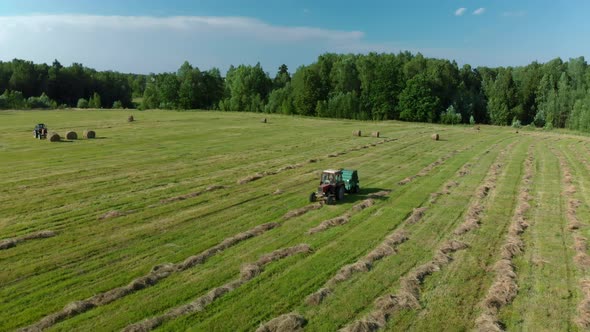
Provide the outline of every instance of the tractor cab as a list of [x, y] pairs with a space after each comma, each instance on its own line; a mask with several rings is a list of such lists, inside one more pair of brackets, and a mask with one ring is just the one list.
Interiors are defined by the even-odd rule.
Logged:
[[36, 125], [33, 131], [34, 137], [40, 139], [46, 138], [48, 130], [44, 123], [41, 123]]
[[342, 182], [342, 171], [340, 170], [326, 170], [322, 173], [320, 185], [321, 184], [329, 184], [334, 185], [337, 183]]

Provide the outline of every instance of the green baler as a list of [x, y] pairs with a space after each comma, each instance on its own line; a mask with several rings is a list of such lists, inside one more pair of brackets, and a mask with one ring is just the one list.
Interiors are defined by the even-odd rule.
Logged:
[[345, 186], [346, 192], [351, 193], [358, 193], [360, 189], [358, 174], [357, 170], [351, 170], [343, 169], [342, 172], [342, 178], [345, 183]]

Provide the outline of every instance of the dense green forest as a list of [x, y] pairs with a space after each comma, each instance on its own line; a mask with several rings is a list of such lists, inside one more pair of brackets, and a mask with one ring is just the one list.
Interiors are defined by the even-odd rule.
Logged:
[[566, 62], [558, 58], [545, 63], [534, 62], [526, 66], [497, 68], [462, 66], [453, 61], [429, 58], [404, 52], [397, 54], [322, 54], [313, 64], [299, 67], [292, 75], [284, 64], [272, 78], [260, 65], [231, 66], [224, 79], [218, 69], [202, 71], [186, 62], [176, 72], [146, 75], [124, 74], [110, 71], [100, 72], [75, 63], [65, 68], [56, 60], [51, 66], [20, 60], [0, 63], [0, 91], [6, 91], [0, 97], [0, 108], [44, 108], [67, 107], [116, 108], [133, 107], [132, 97], [143, 97], [138, 107], [145, 109], [218, 109], [224, 111], [246, 111], [371, 120], [395, 119], [406, 121], [453, 123], [488, 123], [497, 125], [526, 124], [549, 128], [555, 127], [586, 131], [590, 131], [590, 71], [583, 56]]
[[0, 97], [0, 109], [53, 108], [62, 107], [92, 107], [97, 108], [132, 107], [133, 91], [141, 91], [145, 81], [145, 76], [125, 74], [109, 71], [102, 72], [87, 68], [80, 64], [75, 63], [68, 67], [62, 66], [56, 59], [51, 66], [44, 64], [35, 64], [29, 61], [15, 59], [10, 62], [0, 62], [0, 91], [5, 91]]

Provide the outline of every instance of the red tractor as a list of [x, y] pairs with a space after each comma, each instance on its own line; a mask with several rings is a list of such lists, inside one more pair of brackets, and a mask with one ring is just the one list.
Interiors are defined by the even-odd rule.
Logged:
[[336, 201], [343, 200], [345, 192], [351, 192], [355, 193], [359, 191], [357, 170], [338, 170], [330, 169], [322, 172], [320, 183], [317, 192], [310, 193], [310, 202], [314, 202], [320, 200], [324, 200], [329, 205], [335, 204]]
[[34, 137], [38, 139], [45, 139], [47, 136], [48, 129], [45, 125], [41, 123], [42, 124], [37, 124], [34, 129], [33, 132]]

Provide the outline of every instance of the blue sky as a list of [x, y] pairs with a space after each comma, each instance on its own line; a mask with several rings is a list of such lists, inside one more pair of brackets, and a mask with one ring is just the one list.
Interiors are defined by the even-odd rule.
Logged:
[[590, 0], [537, 1], [479, 0], [352, 1], [316, 0], [234, 0], [230, 1], [146, 0], [1, 0], [0, 5], [0, 61], [18, 58], [50, 63], [56, 58], [66, 65], [76, 61], [97, 69], [141, 73], [174, 71], [186, 60], [202, 69], [217, 67], [224, 71], [232, 64], [254, 64], [259, 61], [272, 76], [280, 64], [286, 63], [293, 72], [298, 66], [311, 63], [323, 52], [353, 53], [410, 51], [422, 53], [427, 56], [452, 59], [461, 64], [493, 66], [523, 65], [535, 60], [544, 62], [556, 57], [571, 58], [590, 54], [590, 22], [586, 17], [590, 11]]

